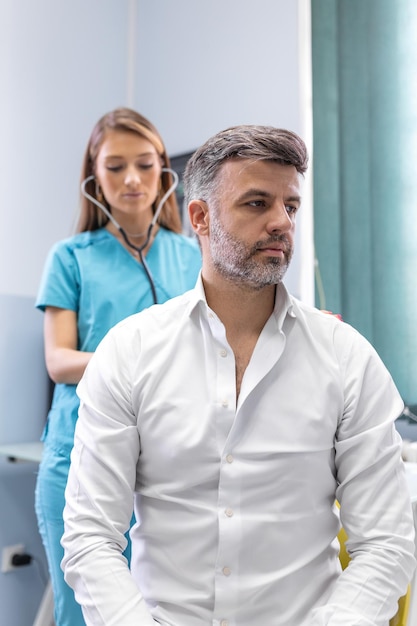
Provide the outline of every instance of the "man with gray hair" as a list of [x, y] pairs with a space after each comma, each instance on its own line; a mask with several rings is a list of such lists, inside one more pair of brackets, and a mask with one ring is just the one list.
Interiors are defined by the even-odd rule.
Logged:
[[[78, 389], [81, 402], [66, 496], [63, 568], [89, 626], [334, 626], [387, 626], [415, 568], [413, 519], [401, 456], [401, 442], [393, 424], [404, 406], [389, 373], [370, 344], [352, 327], [291, 297], [282, 282], [292, 256], [296, 216], [301, 204], [303, 175], [308, 165], [304, 142], [295, 133], [271, 127], [246, 125], [230, 128], [209, 139], [189, 160], [184, 177], [184, 191], [192, 227], [200, 243], [204, 264], [194, 291], [125, 319], [107, 334], [91, 360]], [[349, 566], [341, 573], [337, 537], [341, 521], [348, 535]], [[122, 554], [132, 513], [132, 499], [137, 522], [131, 532], [133, 554], [130, 572]]]

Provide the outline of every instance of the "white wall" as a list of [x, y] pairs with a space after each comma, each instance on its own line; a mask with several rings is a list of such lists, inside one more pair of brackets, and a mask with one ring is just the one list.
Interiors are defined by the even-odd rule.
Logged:
[[[84, 148], [93, 124], [104, 113], [117, 106], [130, 105], [148, 116], [159, 128], [172, 155], [193, 150], [215, 132], [230, 125], [245, 123], [269, 124], [291, 128], [310, 142], [309, 31], [309, 0], [193, 0], [74, 0], [66, 3], [53, 0], [1, 0], [0, 5], [0, 140], [0, 305], [7, 320], [2, 322], [3, 348], [0, 358], [0, 374], [7, 384], [2, 387], [0, 443], [14, 442], [25, 436], [39, 436], [46, 412], [44, 383], [35, 382], [45, 377], [41, 335], [41, 313], [27, 312], [26, 323], [16, 311], [31, 309], [47, 252], [55, 241], [71, 234], [77, 213], [79, 174]], [[28, 551], [39, 552], [40, 544], [33, 509], [34, 467], [13, 467], [0, 459], [1, 516], [0, 521], [0, 547], [24, 541]], [[43, 588], [33, 564], [27, 570], [0, 575], [1, 621], [10, 626], [30, 625]], [[287, 283], [295, 294], [310, 300], [313, 288], [313, 268], [310, 201], [307, 195], [300, 217], [297, 249]], [[28, 324], [40, 334], [38, 340], [31, 335], [30, 347], [26, 340]]]
[[74, 223], [78, 200], [78, 185], [81, 160], [87, 139], [93, 125], [102, 113], [126, 102], [128, 49], [127, 45], [128, 3], [124, 0], [73, 0], [65, 3], [52, 0], [1, 0], [0, 5], [0, 75], [1, 79], [0, 120], [1, 147], [0, 152], [0, 293], [35, 295], [46, 253], [54, 241], [70, 234]]
[[[134, 4], [137, 36], [135, 42], [134, 67], [130, 77], [130, 90], [133, 105], [154, 121], [164, 137], [170, 155], [194, 150], [211, 135], [229, 126], [240, 124], [265, 124], [287, 128], [299, 133], [311, 147], [310, 2], [306, 0], [213, 0], [206, 2], [183, 0], [140, 1]], [[311, 172], [306, 177], [304, 204], [298, 219], [295, 254], [285, 281], [292, 293], [310, 303], [314, 302], [314, 262], [312, 235]]]
[[300, 106], [300, 90], [298, 64], [298, 18], [297, 3], [290, 0], [214, 0], [207, 2], [184, 0], [158, 0], [154, 2], [143, 0], [138, 2], [137, 21], [137, 54], [134, 90], [134, 103], [158, 125], [171, 152], [175, 154], [195, 149], [211, 135], [229, 126], [248, 123], [269, 124], [301, 131], [303, 111]]

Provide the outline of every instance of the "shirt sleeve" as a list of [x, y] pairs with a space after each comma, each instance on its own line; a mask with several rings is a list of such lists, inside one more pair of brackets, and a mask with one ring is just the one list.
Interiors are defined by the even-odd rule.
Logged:
[[44, 268], [38, 293], [36, 303], [36, 307], [44, 311], [47, 306], [53, 306], [70, 310], [77, 311], [80, 288], [79, 269], [72, 248], [66, 241], [56, 243], [48, 254]]
[[345, 391], [344, 412], [339, 424], [335, 442], [335, 458], [338, 485], [336, 495], [340, 504], [341, 522], [348, 536], [346, 547], [352, 560], [338, 579], [326, 605], [314, 611], [307, 626], [386, 626], [390, 618], [396, 613], [398, 599], [405, 593], [415, 567], [414, 550], [414, 524], [404, 465], [401, 459], [401, 439], [395, 428], [395, 420], [401, 413], [404, 404], [387, 370], [371, 345], [358, 333], [340, 366]]
[[[116, 346], [111, 331], [102, 342], [91, 360], [77, 389], [80, 400], [79, 418], [77, 422], [66, 494], [66, 504], [64, 512], [65, 531], [62, 541], [65, 554], [62, 563], [66, 581], [74, 589], [76, 599], [80, 603], [87, 626], [149, 626], [155, 623], [131, 574], [126, 560], [122, 553], [126, 546], [126, 539], [124, 535], [129, 528], [133, 507], [133, 498], [140, 447], [136, 421], [130, 402], [130, 383], [128, 372], [129, 357], [117, 355], [120, 349], [118, 341]], [[120, 358], [117, 373], [110, 365]]]

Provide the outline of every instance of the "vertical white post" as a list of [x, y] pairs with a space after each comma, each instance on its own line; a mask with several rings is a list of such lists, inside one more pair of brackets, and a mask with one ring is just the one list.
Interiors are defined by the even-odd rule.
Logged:
[[300, 108], [301, 114], [302, 136], [306, 143], [309, 153], [309, 167], [305, 177], [300, 235], [299, 244], [302, 251], [302, 261], [300, 270], [299, 287], [300, 298], [307, 303], [313, 305], [315, 300], [314, 265], [315, 261], [314, 244], [313, 199], [313, 160], [312, 156], [313, 140], [312, 80], [311, 17], [311, 0], [298, 0], [298, 27], [299, 61]]

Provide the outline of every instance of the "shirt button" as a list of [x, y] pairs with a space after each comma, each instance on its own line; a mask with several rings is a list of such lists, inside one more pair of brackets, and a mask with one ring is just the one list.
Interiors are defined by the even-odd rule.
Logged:
[[233, 456], [231, 455], [233, 454], [229, 454], [226, 456], [226, 460], [228, 463], [232, 463], [234, 460]]
[[223, 348], [223, 349], [220, 350], [220, 356], [222, 357], [226, 357], [227, 355], [227, 350]]
[[231, 572], [231, 569], [230, 568], [225, 566], [222, 571], [225, 576], [230, 576]]
[[228, 517], [232, 517], [233, 515], [233, 510], [229, 508], [228, 507], [225, 511], [226, 516]]
[[228, 406], [228, 402], [226, 399], [222, 401], [222, 406], [223, 408], [227, 408]]
[[223, 619], [222, 621], [221, 619], [220, 626], [229, 626], [229, 621], [227, 619]]

